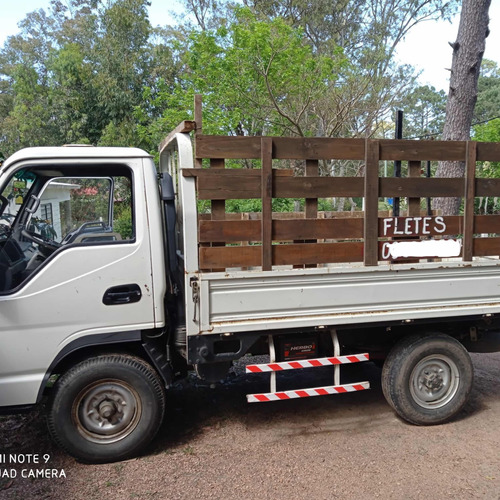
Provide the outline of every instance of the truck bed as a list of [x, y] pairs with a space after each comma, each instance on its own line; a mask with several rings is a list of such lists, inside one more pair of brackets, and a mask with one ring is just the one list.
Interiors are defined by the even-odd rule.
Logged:
[[[213, 333], [219, 334], [251, 331], [400, 322], [497, 314], [500, 310], [500, 214], [479, 212], [477, 199], [500, 196], [500, 179], [480, 178], [477, 162], [500, 161], [500, 144], [465, 141], [421, 141], [319, 138], [224, 137], [195, 134], [195, 153], [193, 158], [190, 138], [179, 132], [164, 143], [162, 171], [171, 174], [177, 187], [177, 246], [182, 249], [179, 275], [183, 275], [188, 336]], [[362, 211], [352, 217], [321, 213], [318, 209], [320, 198], [362, 198]], [[447, 179], [423, 176], [424, 162], [461, 161], [465, 164], [464, 177]], [[461, 197], [463, 210], [461, 215], [447, 215], [432, 211], [429, 201], [442, 197]], [[259, 199], [263, 210], [255, 216], [227, 213], [227, 200]], [[303, 212], [273, 213], [272, 201], [276, 199], [303, 199]], [[381, 199], [400, 198], [407, 200], [405, 212], [389, 215], [379, 212]], [[336, 162], [356, 162], [358, 174], [345, 177], [330, 175], [328, 168]], [[384, 177], [384, 164], [397, 160], [402, 161], [407, 174], [403, 178]], [[253, 168], [245, 168], [241, 160], [251, 162]]]
[[271, 272], [251, 271], [232, 271], [221, 273], [203, 273], [199, 274], [200, 290], [200, 316], [199, 329], [193, 329], [189, 334], [220, 333], [311, 327], [322, 325], [346, 325], [381, 322], [385, 324], [393, 322], [495, 314], [500, 312], [500, 267], [490, 259], [482, 258], [469, 263], [459, 262], [436, 262], [412, 264], [384, 265], [368, 268], [358, 264], [311, 269], [278, 269]]

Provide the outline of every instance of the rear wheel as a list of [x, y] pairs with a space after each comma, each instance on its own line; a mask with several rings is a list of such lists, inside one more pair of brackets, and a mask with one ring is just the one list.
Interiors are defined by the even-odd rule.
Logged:
[[430, 425], [443, 423], [449, 420], [459, 412], [467, 401], [473, 384], [473, 367], [469, 354], [457, 340], [444, 334], [414, 336], [403, 339], [391, 351], [385, 362], [382, 372], [382, 388], [386, 399], [399, 416], [411, 423], [419, 425]]
[[76, 458], [85, 462], [100, 463], [126, 459], [138, 454], [152, 439], [160, 427], [164, 415], [165, 397], [163, 387], [158, 376], [151, 366], [139, 358], [125, 355], [107, 355], [89, 359], [77, 365], [60, 377], [55, 386], [48, 415], [48, 424], [51, 435], [59, 445]]

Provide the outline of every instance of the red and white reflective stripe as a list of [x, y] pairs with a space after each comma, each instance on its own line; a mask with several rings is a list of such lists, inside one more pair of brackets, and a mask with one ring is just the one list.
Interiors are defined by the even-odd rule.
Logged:
[[251, 394], [247, 395], [247, 400], [249, 403], [256, 402], [267, 402], [317, 396], [339, 394], [348, 392], [352, 392], [370, 389], [370, 383], [366, 381], [353, 384], [349, 384], [334, 386], [330, 386], [287, 391], [271, 393], [255, 394]]
[[369, 353], [360, 354], [343, 356], [321, 358], [309, 359], [285, 362], [279, 362], [266, 364], [246, 365], [246, 373], [257, 373], [278, 371], [296, 369], [308, 368], [332, 365], [336, 365], [368, 361], [369, 357]]

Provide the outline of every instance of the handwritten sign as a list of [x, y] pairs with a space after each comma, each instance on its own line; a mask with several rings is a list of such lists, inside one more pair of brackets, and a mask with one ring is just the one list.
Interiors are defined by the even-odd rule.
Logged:
[[413, 237], [441, 234], [445, 233], [447, 228], [444, 217], [438, 216], [436, 217], [427, 216], [423, 217], [408, 217], [386, 218], [383, 219], [382, 230], [382, 236], [386, 237], [405, 236], [415, 236]]
[[[414, 241], [404, 241], [405, 238], [418, 238], [424, 236], [433, 236], [446, 234], [447, 228], [445, 218], [440, 216], [433, 217], [429, 216], [409, 217], [385, 218], [382, 220], [381, 231], [383, 237], [394, 237], [396, 241], [384, 242], [382, 246], [382, 259], [415, 258], [437, 257], [444, 258], [461, 256], [462, 247], [461, 240], [447, 239], [441, 239], [435, 240], [429, 239]], [[403, 240], [396, 240], [399, 236]]]

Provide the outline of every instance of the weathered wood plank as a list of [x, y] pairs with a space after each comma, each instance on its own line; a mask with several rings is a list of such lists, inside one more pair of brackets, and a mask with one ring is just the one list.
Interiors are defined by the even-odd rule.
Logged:
[[[292, 244], [274, 245], [272, 249], [274, 265], [298, 265], [358, 262], [363, 262], [363, 242], [341, 242], [340, 243]], [[200, 267], [209, 269], [214, 268], [221, 268], [260, 266], [261, 262], [261, 245], [255, 246], [223, 247], [200, 247]], [[474, 256], [500, 256], [500, 238], [473, 238], [473, 244]], [[384, 260], [382, 256], [382, 249], [384, 242], [377, 242], [378, 261]]]
[[[362, 139], [316, 138], [295, 138], [273, 137], [275, 159], [340, 159], [363, 160], [365, 155], [365, 145]], [[436, 161], [442, 160], [459, 161], [465, 161], [466, 149], [466, 141], [426, 141], [404, 140], [380, 140], [380, 160], [423, 161], [427, 160]], [[196, 150], [200, 158], [226, 158], [239, 159], [243, 158], [260, 159], [260, 137], [224, 136], [216, 136], [202, 135], [201, 130], [197, 130], [196, 143]], [[500, 161], [500, 143], [478, 143], [477, 161]]]
[[[303, 265], [324, 263], [359, 262], [363, 261], [363, 242], [344, 242], [342, 243], [294, 244], [274, 245], [272, 249], [274, 265]], [[221, 267], [241, 267], [260, 266], [261, 252], [261, 246], [245, 246], [241, 247], [208, 247], [200, 248], [200, 266], [204, 268]]]
[[378, 169], [379, 163], [379, 141], [366, 139], [365, 177], [365, 185], [364, 189], [365, 193], [364, 239], [364, 266], [373, 266], [377, 265], [378, 257], [378, 213], [379, 181]]
[[444, 160], [455, 161], [464, 161], [466, 153], [466, 145], [465, 141], [426, 141], [404, 140], [399, 139], [397, 140], [380, 140], [380, 160], [423, 161], [427, 160], [436, 161]]
[[196, 168], [202, 168], [202, 157], [198, 154], [197, 147], [197, 137], [201, 136], [203, 132], [202, 109], [202, 95], [196, 94], [194, 98], [194, 117], [196, 133], [195, 136], [195, 145], [194, 149], [195, 153], [195, 158], [194, 163]]
[[[210, 169], [185, 169], [182, 174], [186, 176], [196, 176], [198, 180], [199, 199], [236, 199], [259, 198], [261, 189], [260, 182], [260, 169], [254, 170], [248, 169], [228, 169], [215, 171]], [[358, 197], [363, 195], [364, 178], [360, 177], [291, 177], [288, 173], [283, 176], [282, 171], [273, 169], [273, 197], [286, 198], [319, 198], [337, 196]], [[404, 196], [412, 198], [431, 197], [463, 197], [463, 178], [446, 179], [442, 178], [421, 178], [380, 178], [380, 197], [389, 197]], [[500, 179], [476, 179], [476, 196], [500, 196]]]
[[462, 257], [464, 261], [472, 261], [473, 254], [474, 212], [475, 182], [475, 176], [477, 152], [477, 143], [472, 141], [467, 141], [467, 147], [465, 173], [464, 213], [464, 229], [462, 247]]
[[[305, 215], [306, 219], [314, 219], [317, 217], [318, 207], [318, 196], [316, 193], [315, 197], [306, 197], [305, 202]], [[306, 160], [306, 166], [305, 173], [306, 177], [319, 177], [319, 167], [318, 160]]]
[[497, 142], [493, 143], [477, 143], [477, 161], [485, 161], [500, 162], [500, 143]]
[[293, 138], [277, 137], [272, 139], [275, 146], [274, 157], [277, 159], [289, 159], [312, 160], [330, 159], [349, 160], [364, 160], [364, 139], [320, 138]]
[[[212, 200], [211, 204], [211, 208], [212, 220], [223, 220], [225, 217], [225, 200]], [[210, 167], [213, 169], [225, 169], [225, 163], [223, 159], [210, 159]]]
[[[408, 216], [420, 216], [420, 197], [409, 197], [408, 202]], [[421, 161], [410, 161], [408, 165], [409, 169], [409, 177], [413, 179], [421, 177]]]
[[[364, 156], [364, 139], [300, 138], [273, 137], [274, 151], [274, 158], [281, 159], [339, 159], [361, 160]], [[252, 159], [260, 159], [261, 137], [223, 136], [210, 136], [196, 135], [196, 149], [201, 158]]]
[[392, 197], [403, 196], [412, 198], [431, 197], [458, 197], [463, 196], [463, 178], [420, 178], [380, 178], [380, 197]]
[[[325, 239], [363, 238], [363, 219], [359, 218], [351, 219], [305, 219], [273, 220], [272, 241], [310, 240]], [[232, 243], [244, 240], [253, 242], [260, 241], [261, 236], [259, 220], [217, 222], [203, 220], [199, 222], [200, 242], [222, 241]]]
[[[224, 220], [226, 216], [225, 205], [225, 200], [211, 200], [211, 220], [217, 221]], [[225, 169], [225, 163], [224, 159], [210, 159], [210, 169]], [[212, 241], [212, 246], [225, 246], [224, 239], [219, 241]], [[211, 271], [223, 271], [223, 268], [215, 268]]]
[[292, 177], [288, 178], [277, 178], [274, 184], [273, 196], [279, 198], [310, 198], [315, 197], [320, 198], [337, 196], [350, 197], [358, 197], [363, 196], [363, 189], [364, 181], [362, 177], [346, 177], [342, 178], [338, 177]]
[[[272, 237], [273, 241], [309, 240], [316, 239], [361, 239], [363, 235], [363, 218], [315, 219], [295, 219], [273, 220], [273, 226]], [[446, 216], [437, 218], [428, 216], [415, 216], [417, 217], [378, 218], [378, 235], [382, 238], [400, 237], [406, 235], [419, 237], [464, 234], [464, 219], [460, 216]], [[259, 242], [261, 237], [261, 228], [260, 219], [250, 220], [241, 220], [241, 214], [226, 214], [227, 218], [238, 218], [238, 220], [214, 221], [201, 219], [199, 224], [200, 242], [204, 243], [216, 241], [224, 241], [228, 243], [243, 241]], [[500, 234], [500, 215], [475, 215], [474, 220], [474, 234]], [[275, 214], [276, 217], [283, 214]]]
[[272, 162], [273, 142], [271, 138], [263, 137], [261, 140], [261, 188], [262, 210], [261, 230], [262, 252], [261, 259], [262, 270], [272, 270], [272, 259], [272, 189], [273, 185]]
[[473, 243], [473, 256], [500, 256], [500, 238], [496, 237], [497, 238], [474, 238]]
[[160, 144], [159, 149], [160, 154], [166, 149], [174, 137], [178, 133], [188, 133], [196, 129], [196, 125], [195, 121], [191, 121], [185, 120], [178, 125], [174, 130], [172, 130]]
[[497, 179], [476, 178], [475, 183], [475, 192], [476, 196], [484, 196], [482, 197], [490, 196], [495, 197], [500, 196], [500, 179], [496, 178]]

